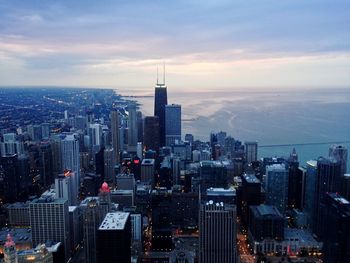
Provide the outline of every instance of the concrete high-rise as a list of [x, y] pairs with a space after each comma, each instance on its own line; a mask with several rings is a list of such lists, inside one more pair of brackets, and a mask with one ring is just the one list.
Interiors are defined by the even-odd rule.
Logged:
[[258, 147], [258, 143], [256, 142], [250, 142], [246, 141], [245, 144], [245, 155], [246, 163], [249, 164], [252, 162], [257, 160]]
[[36, 245], [47, 242], [49, 240], [57, 242], [61, 242], [64, 248], [65, 258], [65, 262], [67, 262], [69, 255], [70, 248], [69, 227], [69, 218], [68, 201], [65, 199], [55, 199], [56, 194], [52, 191], [53, 192], [46, 192], [39, 198], [34, 200], [30, 203], [29, 210], [30, 223], [32, 231], [32, 241], [34, 246], [38, 246]]
[[206, 203], [200, 205], [199, 224], [200, 238], [199, 243], [200, 263], [233, 263], [237, 262], [236, 235], [236, 207], [233, 205], [227, 205], [223, 203], [215, 203], [211, 200]]
[[76, 138], [74, 134], [68, 134], [61, 142], [61, 146], [62, 168], [62, 172], [67, 171], [74, 172], [69, 175], [72, 177], [73, 181], [73, 187], [72, 189], [73, 195], [77, 197], [72, 201], [72, 205], [78, 204], [77, 203], [77, 199], [80, 186], [80, 163], [79, 146], [79, 142], [77, 138]]
[[136, 152], [136, 150], [138, 139], [138, 131], [137, 120], [136, 105], [132, 103], [133, 104], [129, 104], [127, 108], [129, 114], [128, 119], [128, 151], [132, 152]]
[[159, 131], [160, 131], [159, 117], [155, 116], [155, 117], [152, 116], [148, 116], [144, 118], [144, 137], [143, 135], [144, 143], [144, 148], [147, 150], [153, 150], [158, 152], [160, 147], [160, 135]]
[[112, 147], [113, 147], [115, 152], [117, 164], [118, 163], [120, 162], [120, 134], [119, 127], [120, 123], [119, 118], [119, 112], [115, 110], [114, 109], [111, 113], [111, 127], [112, 143]]
[[129, 213], [121, 212], [115, 212], [113, 213], [107, 213], [98, 230], [97, 235], [97, 262], [100, 263], [116, 262], [121, 263], [131, 263], [131, 221]]
[[340, 192], [341, 186], [341, 180], [342, 176], [341, 163], [334, 159], [329, 159], [321, 157], [317, 160], [317, 175], [316, 179], [315, 200], [314, 204], [315, 208], [315, 218], [314, 216], [315, 223], [315, 227], [314, 232], [322, 239], [323, 232], [322, 227], [322, 223], [320, 211], [320, 206], [324, 199], [327, 192], [335, 193]]
[[348, 152], [347, 148], [341, 145], [332, 145], [329, 149], [329, 157], [334, 159], [341, 163], [341, 171], [342, 175], [346, 174], [347, 172], [347, 166]]
[[269, 205], [275, 206], [283, 215], [288, 205], [288, 178], [289, 174], [284, 164], [274, 164], [266, 166], [266, 179], [265, 183], [266, 195], [266, 203]]
[[[159, 119], [159, 129], [160, 143], [160, 147], [165, 146], [165, 107], [167, 104], [167, 88], [165, 85], [165, 79], [163, 79], [163, 83], [161, 84], [159, 83], [157, 78], [157, 83], [155, 89], [154, 113], [154, 116], [157, 116]], [[159, 149], [154, 149], [157, 150]]]
[[179, 141], [181, 140], [181, 105], [172, 104], [170, 105], [166, 105], [165, 108], [165, 144], [166, 146], [170, 146], [174, 144], [176, 140]]

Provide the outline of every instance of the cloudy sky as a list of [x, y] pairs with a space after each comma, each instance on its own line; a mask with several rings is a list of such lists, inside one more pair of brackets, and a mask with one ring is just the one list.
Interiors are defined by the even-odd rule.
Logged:
[[167, 86], [179, 89], [206, 89], [264, 87], [323, 87], [350, 86], [350, 1], [277, 0], [273, 1], [250, 0], [183, 1], [149, 0], [129, 1], [86, 0], [62, 1], [0, 0], [0, 85], [33, 85], [80, 86], [152, 89], [156, 79], [156, 67], [166, 62]]

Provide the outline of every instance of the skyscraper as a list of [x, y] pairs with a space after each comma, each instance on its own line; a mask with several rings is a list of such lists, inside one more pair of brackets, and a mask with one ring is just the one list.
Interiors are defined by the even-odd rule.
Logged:
[[320, 219], [322, 227], [322, 232], [324, 247], [323, 245], [324, 257], [324, 262], [327, 263], [335, 262], [344, 263], [349, 261], [350, 255], [350, 202], [339, 195], [334, 193], [326, 193], [320, 207]]
[[128, 123], [128, 151], [135, 152], [136, 152], [136, 148], [138, 140], [138, 132], [137, 119], [136, 106], [133, 102], [132, 104], [129, 104], [127, 108], [129, 114]]
[[200, 238], [199, 250], [200, 256], [200, 263], [233, 263], [237, 262], [236, 239], [236, 207], [233, 205], [227, 205], [223, 203], [215, 203], [211, 200], [200, 206], [199, 224]]
[[120, 162], [120, 141], [119, 122], [119, 115], [118, 111], [113, 110], [111, 113], [111, 126], [112, 142], [112, 146], [115, 152], [117, 164], [118, 163]]
[[144, 118], [144, 146], [146, 150], [150, 150], [158, 151], [160, 146], [160, 137], [159, 130], [160, 132], [159, 123], [159, 117], [155, 116], [156, 117], [150, 116], [148, 116]]
[[166, 105], [165, 108], [165, 142], [166, 146], [170, 146], [175, 143], [176, 140], [180, 141], [181, 139], [181, 105], [172, 104], [170, 105]]
[[[165, 107], [167, 104], [167, 88], [165, 85], [165, 77], [163, 78], [163, 82], [161, 85], [158, 81], [158, 77], [157, 76], [157, 81], [155, 89], [154, 113], [154, 116], [157, 116], [159, 119], [159, 129], [160, 143], [160, 147], [165, 146]], [[153, 150], [157, 150], [159, 149], [155, 149]]]
[[269, 205], [275, 206], [283, 215], [288, 203], [288, 171], [284, 164], [275, 164], [266, 166], [266, 179], [265, 183], [266, 195], [266, 203]]
[[340, 145], [332, 145], [329, 149], [329, 157], [334, 159], [341, 163], [341, 171], [342, 175], [346, 174], [347, 170], [347, 166], [348, 150], [344, 146]]
[[252, 162], [257, 160], [258, 144], [257, 142], [247, 142], [249, 141], [245, 142], [245, 153], [246, 163], [249, 164]]
[[317, 160], [317, 170], [315, 198], [315, 218], [314, 216], [315, 223], [315, 227], [314, 231], [321, 239], [323, 234], [323, 229], [320, 211], [320, 204], [322, 203], [325, 196], [327, 192], [335, 193], [340, 191], [341, 177], [341, 163], [334, 159], [329, 159], [321, 157]]
[[40, 198], [33, 200], [30, 204], [29, 212], [31, 229], [32, 229], [32, 241], [34, 246], [38, 246], [36, 245], [47, 242], [49, 240], [57, 242], [62, 242], [64, 249], [65, 257], [65, 261], [67, 261], [69, 257], [70, 246], [69, 231], [69, 218], [68, 201], [65, 199], [55, 199], [55, 192], [45, 192]]
[[116, 158], [115, 153], [113, 148], [108, 147], [104, 149], [104, 154], [103, 158], [104, 164], [104, 179], [109, 182], [114, 182], [115, 180], [115, 172]]
[[68, 134], [61, 142], [61, 146], [62, 166], [62, 171], [66, 171], [68, 170], [72, 172], [74, 172], [69, 175], [72, 177], [73, 181], [73, 186], [72, 190], [73, 194], [75, 197], [72, 201], [73, 206], [77, 203], [77, 199], [80, 186], [80, 166], [79, 145], [79, 141], [76, 139], [74, 134]]
[[107, 213], [98, 230], [97, 237], [98, 238], [97, 245], [97, 262], [100, 263], [116, 262], [121, 263], [131, 263], [131, 252], [130, 248], [131, 244], [131, 222], [129, 213], [121, 212], [115, 212], [113, 213]]

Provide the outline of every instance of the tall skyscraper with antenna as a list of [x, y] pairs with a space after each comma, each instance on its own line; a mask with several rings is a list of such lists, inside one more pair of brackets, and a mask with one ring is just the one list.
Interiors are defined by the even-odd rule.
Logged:
[[[158, 74], [158, 68], [157, 71], [157, 81], [155, 89], [154, 113], [154, 116], [157, 116], [159, 119], [159, 127], [160, 143], [160, 147], [165, 146], [165, 107], [167, 104], [167, 88], [165, 84], [165, 64], [163, 67], [163, 83], [159, 83]], [[154, 149], [157, 150], [159, 149]]]

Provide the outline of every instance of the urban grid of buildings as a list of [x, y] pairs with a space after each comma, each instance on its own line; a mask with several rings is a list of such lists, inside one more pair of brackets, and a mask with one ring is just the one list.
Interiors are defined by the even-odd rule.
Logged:
[[[35, 104], [40, 115], [35, 117], [36, 107], [27, 112], [16, 109], [0, 109], [3, 113], [0, 122], [0, 199], [1, 203], [0, 220], [0, 250], [4, 263], [45, 262], [129, 263], [133, 262], [178, 263], [294, 262], [349, 262], [350, 252], [350, 175], [346, 174], [348, 150], [340, 144], [330, 147], [328, 155], [309, 161], [305, 164], [299, 163], [297, 152], [292, 148], [289, 157], [265, 157], [258, 160], [258, 143], [253, 141], [242, 142], [222, 131], [211, 133], [207, 142], [196, 140], [195, 134], [182, 135], [181, 116], [181, 105], [168, 103], [167, 86], [157, 80], [154, 99], [154, 116], [145, 116], [139, 111], [137, 102], [123, 99], [110, 91], [82, 91], [65, 90], [47, 95], [38, 91], [44, 99]], [[57, 107], [50, 108], [44, 103], [48, 99], [57, 103]]]

